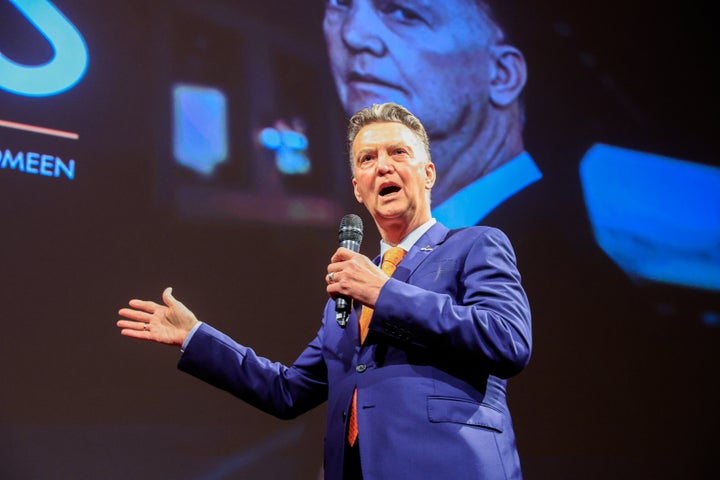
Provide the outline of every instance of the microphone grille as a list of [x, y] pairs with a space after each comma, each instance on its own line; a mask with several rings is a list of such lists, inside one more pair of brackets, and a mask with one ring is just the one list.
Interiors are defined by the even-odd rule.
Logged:
[[341, 220], [338, 232], [339, 239], [341, 242], [346, 241], [355, 241], [353, 242], [361, 243], [363, 236], [363, 224], [362, 220], [358, 215], [352, 214], [346, 214]]

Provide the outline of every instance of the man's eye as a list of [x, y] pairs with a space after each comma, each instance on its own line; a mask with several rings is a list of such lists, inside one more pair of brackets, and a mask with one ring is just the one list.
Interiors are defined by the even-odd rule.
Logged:
[[352, 4], [352, 0], [326, 0], [326, 6], [331, 7], [342, 7], [346, 8], [351, 6]]
[[399, 22], [404, 23], [425, 22], [424, 18], [422, 17], [415, 11], [397, 4], [390, 4], [384, 9], [384, 13], [395, 20]]

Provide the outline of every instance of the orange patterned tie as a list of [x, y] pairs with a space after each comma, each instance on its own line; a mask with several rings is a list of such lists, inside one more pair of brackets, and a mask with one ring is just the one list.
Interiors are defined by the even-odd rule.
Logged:
[[[392, 276], [398, 265], [404, 257], [406, 253], [401, 247], [392, 247], [384, 253], [381, 267], [382, 271], [388, 276]], [[350, 446], [354, 446], [358, 435], [358, 430], [356, 406], [357, 402], [357, 389], [355, 389], [353, 394], [348, 427], [348, 441]], [[364, 306], [359, 321], [360, 344], [363, 344], [368, 333], [369, 329], [369, 325], [374, 309]]]

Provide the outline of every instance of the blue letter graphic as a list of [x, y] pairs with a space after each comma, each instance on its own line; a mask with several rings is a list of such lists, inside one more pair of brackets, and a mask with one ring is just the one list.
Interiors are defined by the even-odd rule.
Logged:
[[53, 59], [42, 65], [33, 66], [17, 64], [0, 53], [0, 88], [23, 96], [49, 96], [61, 93], [71, 88], [84, 76], [88, 61], [88, 51], [82, 36], [70, 21], [48, 0], [9, 0], [13, 5], [31, 22], [50, 44], [54, 52]]

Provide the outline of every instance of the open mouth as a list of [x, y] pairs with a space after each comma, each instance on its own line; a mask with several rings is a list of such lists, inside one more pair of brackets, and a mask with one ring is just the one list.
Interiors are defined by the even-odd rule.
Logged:
[[379, 195], [382, 197], [388, 195], [395, 193], [399, 191], [400, 191], [400, 187], [395, 185], [390, 185], [380, 189]]

